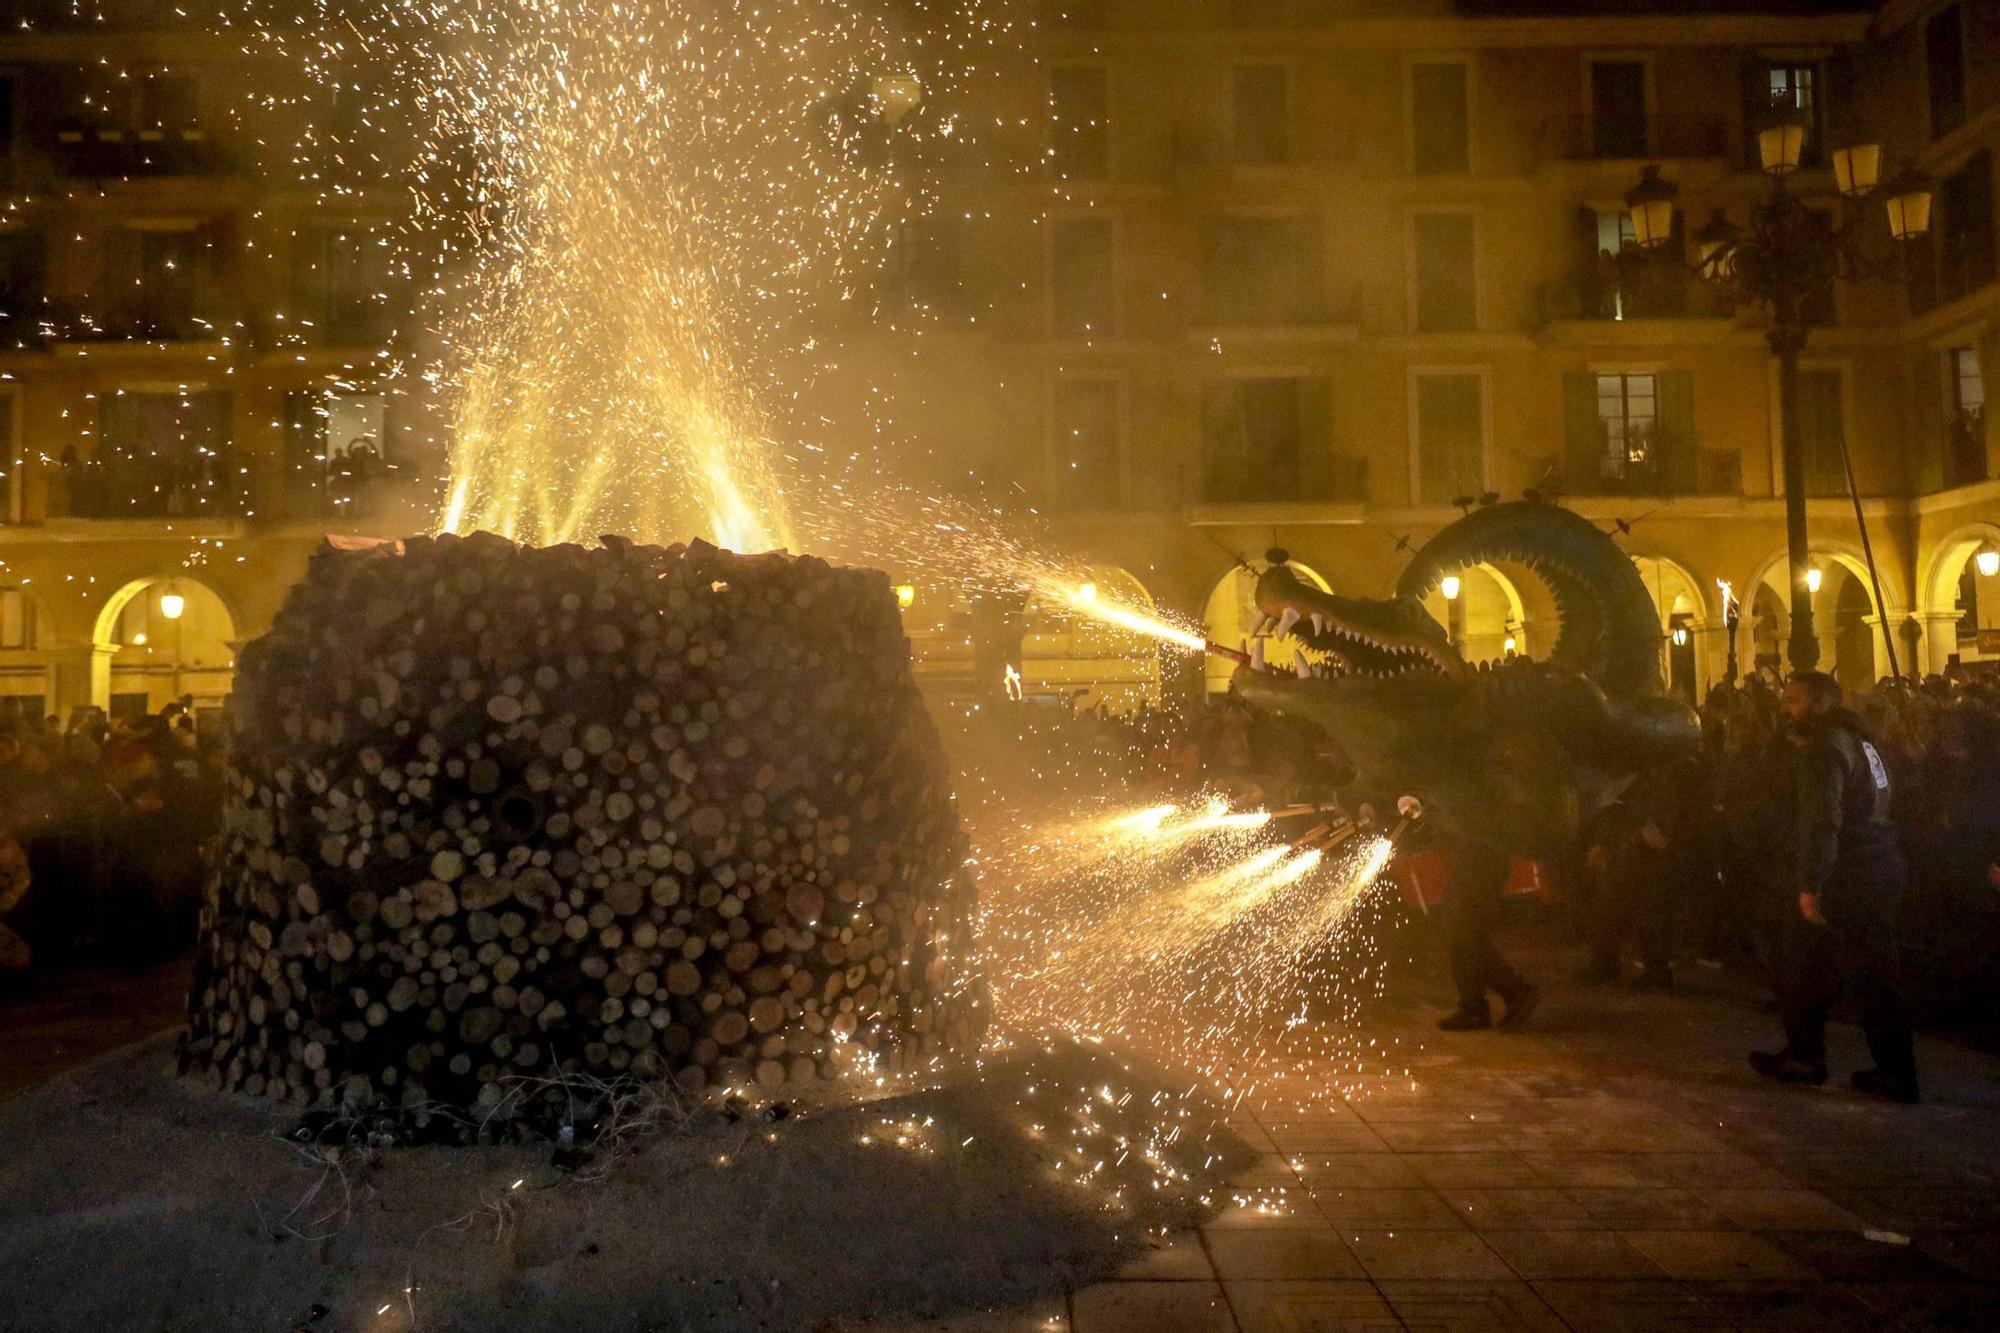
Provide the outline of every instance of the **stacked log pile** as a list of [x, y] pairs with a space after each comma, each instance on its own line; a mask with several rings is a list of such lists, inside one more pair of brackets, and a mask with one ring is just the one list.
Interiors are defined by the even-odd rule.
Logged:
[[975, 1044], [983, 1009], [966, 975], [972, 900], [945, 762], [914, 684], [895, 599], [885, 576], [780, 554], [741, 557], [707, 545], [526, 548], [482, 534], [321, 552], [265, 636], [245, 647], [237, 668], [226, 841], [210, 881], [182, 1064], [231, 1089], [323, 1107], [455, 1108], [465, 1122], [553, 1127], [576, 1095], [541, 1078], [674, 1079], [685, 1089], [783, 1089], [869, 1068], [907, 1069]]

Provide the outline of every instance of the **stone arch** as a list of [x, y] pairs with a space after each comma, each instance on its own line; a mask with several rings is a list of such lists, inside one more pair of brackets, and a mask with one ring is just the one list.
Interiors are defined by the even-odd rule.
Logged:
[[1544, 657], [1554, 643], [1556, 624], [1553, 599], [1526, 568], [1506, 562], [1483, 562], [1456, 570], [1461, 584], [1458, 599], [1445, 599], [1441, 585], [1424, 599], [1424, 609], [1440, 624], [1446, 627], [1462, 656], [1473, 663], [1502, 659], [1513, 653]]
[[[1254, 595], [1258, 572], [1238, 565], [1225, 572], [1208, 594], [1201, 621], [1209, 640], [1223, 646], [1248, 650], [1253, 628], [1261, 617], [1255, 606]], [[1204, 692], [1211, 695], [1226, 692], [1235, 669], [1234, 662], [1209, 654], [1204, 665]], [[1292, 668], [1294, 655], [1291, 645], [1267, 636], [1265, 643], [1265, 661], [1274, 668]], [[1294, 559], [1287, 564], [1301, 580], [1324, 591], [1332, 592], [1331, 585], [1320, 573]]]
[[[184, 572], [129, 578], [100, 606], [92, 629], [90, 701], [105, 708], [155, 711], [180, 696], [192, 695], [197, 709], [221, 707], [230, 690], [243, 620], [229, 599], [212, 583]], [[170, 595], [180, 597], [180, 615], [170, 615]]]
[[[1118, 714], [1161, 702], [1161, 644], [1150, 637], [1082, 615], [1054, 600], [1031, 595], [1026, 611], [1022, 644], [1022, 685], [1025, 692], [1067, 696], [1082, 706], [1105, 705]], [[1150, 617], [1159, 615], [1157, 602], [1138, 575], [1119, 565], [1093, 565], [1082, 571], [1097, 600]]]
[[[1818, 542], [1809, 550], [1812, 563], [1823, 571], [1822, 586], [1814, 601], [1815, 630], [1820, 643], [1820, 667], [1840, 675], [1845, 684], [1859, 689], [1889, 674], [1888, 658], [1882, 634], [1883, 608], [1875, 601], [1873, 584], [1860, 548], [1844, 543]], [[1749, 586], [1752, 595], [1746, 599], [1746, 615], [1767, 616], [1774, 607], [1780, 623], [1752, 627], [1762, 642], [1767, 631], [1774, 631], [1780, 653], [1788, 641], [1791, 594], [1788, 575], [1788, 553], [1782, 547], [1761, 562]], [[1857, 616], [1868, 631], [1866, 653], [1861, 653], [1862, 638], [1853, 623]], [[1848, 661], [1840, 661], [1843, 628]], [[1893, 622], [1896, 613], [1892, 603], [1888, 614]], [[1858, 594], [1848, 591], [1850, 582], [1858, 588]]]
[[[1959, 626], [1965, 610], [1960, 601], [1961, 581], [1972, 558], [1986, 545], [2000, 550], [2000, 524], [1976, 521], [1948, 532], [1934, 547], [1919, 587], [1918, 617], [1922, 631], [1921, 658], [1923, 672], [1944, 672], [1955, 654], [1963, 660], [1987, 660], [2000, 655], [1980, 652], [1975, 640], [1960, 643]], [[2000, 626], [2000, 581], [1975, 574], [1976, 620], [1979, 627]]]
[[[1727, 655], [1726, 632], [1719, 610], [1719, 590], [1714, 591], [1678, 560], [1661, 554], [1634, 553], [1631, 557], [1655, 606], [1661, 634], [1661, 679], [1687, 699], [1699, 701], [1709, 682], [1721, 674]], [[1685, 643], [1675, 642], [1676, 631], [1681, 632]]]

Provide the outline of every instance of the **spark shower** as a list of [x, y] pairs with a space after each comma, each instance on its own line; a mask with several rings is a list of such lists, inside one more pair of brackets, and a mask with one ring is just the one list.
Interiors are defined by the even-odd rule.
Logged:
[[[923, 127], [898, 124], [924, 97], [953, 84], [951, 31], [971, 30], [974, 0], [900, 6], [906, 27], [882, 4], [831, 0], [316, 0], [307, 63], [337, 98], [363, 63], [378, 73], [362, 102], [417, 131], [411, 269], [427, 282], [433, 351], [422, 369], [450, 414], [451, 472], [441, 527], [450, 531], [488, 530], [536, 545], [617, 532], [660, 543], [702, 532], [739, 551], [793, 544], [794, 526], [775, 438], [811, 344], [813, 311], [858, 296], [889, 250], [897, 223], [922, 207], [922, 191], [901, 179], [889, 135], [922, 136]], [[266, 24], [266, 35], [295, 42], [298, 35]]]

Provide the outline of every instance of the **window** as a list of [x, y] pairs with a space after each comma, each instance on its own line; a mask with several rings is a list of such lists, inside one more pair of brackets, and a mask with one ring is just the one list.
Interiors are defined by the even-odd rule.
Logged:
[[287, 511], [296, 517], [357, 515], [368, 511], [396, 474], [388, 398], [380, 393], [287, 393], [284, 456]]
[[70, 480], [70, 499], [75, 514], [88, 518], [162, 517], [235, 512], [237, 488], [231, 449], [231, 394], [220, 392], [159, 393], [119, 392], [100, 396], [97, 446]]
[[1102, 217], [1067, 217], [1052, 220], [1050, 277], [1053, 332], [1058, 337], [1106, 336], [1113, 332], [1116, 306], [1114, 225], [1111, 219]]
[[1102, 66], [1055, 66], [1050, 73], [1054, 163], [1058, 174], [1071, 179], [1102, 179], [1110, 175], [1110, 139], [1107, 71]]
[[0, 588], [0, 649], [17, 650], [30, 650], [39, 647], [39, 628], [35, 605], [20, 588]]
[[1204, 316], [1209, 322], [1230, 325], [1298, 324], [1325, 319], [1320, 233], [1315, 219], [1294, 217], [1224, 216], [1209, 219], [1205, 227]]
[[1813, 497], [1839, 497], [1848, 494], [1846, 475], [1843, 398], [1844, 375], [1838, 368], [1801, 368], [1798, 373], [1799, 434], [1804, 450], [1806, 495]]
[[1953, 301], [1995, 280], [1996, 258], [1991, 152], [1983, 149], [1972, 156], [1961, 169], [1944, 180], [1938, 193], [1938, 207], [1933, 220], [1938, 261], [1937, 296], [1940, 303]]
[[139, 88], [137, 129], [142, 136], [151, 133], [182, 134], [196, 131], [199, 123], [199, 104], [198, 87], [193, 78], [154, 72], [145, 78]]
[[1418, 175], [1463, 174], [1469, 171], [1468, 68], [1463, 62], [1414, 64], [1410, 70], [1412, 171]]
[[1066, 509], [1116, 509], [1122, 500], [1120, 461], [1122, 425], [1122, 391], [1116, 379], [1058, 379], [1054, 390], [1051, 501]]
[[1598, 417], [1606, 447], [1599, 460], [1600, 480], [1616, 480], [1652, 472], [1658, 464], [1657, 445], [1658, 401], [1656, 376], [1649, 374], [1613, 374], [1596, 376]]
[[1823, 104], [1815, 65], [1771, 65], [1766, 72], [1769, 105], [1773, 108], [1803, 116], [1808, 125], [1801, 151], [1801, 164], [1810, 168], [1824, 164], [1823, 135]]
[[1452, 374], [1423, 374], [1415, 377], [1416, 455], [1415, 501], [1425, 504], [1448, 504], [1461, 497], [1486, 491], [1482, 388], [1479, 374], [1456, 373]]
[[1253, 502], [1358, 501], [1365, 499], [1365, 473], [1361, 460], [1336, 460], [1330, 449], [1330, 400], [1327, 383], [1319, 378], [1259, 377], [1222, 381], [1211, 386], [1206, 396], [1204, 416], [1205, 472], [1204, 498], [1211, 503]]
[[1288, 71], [1282, 66], [1244, 66], [1233, 71], [1231, 132], [1233, 159], [1239, 165], [1257, 166], [1283, 164], [1290, 156]]
[[1413, 243], [1415, 274], [1415, 327], [1420, 332], [1470, 331], [1476, 327], [1477, 319], [1473, 219], [1469, 213], [1423, 213], [1413, 218]]
[[1639, 61], [1593, 61], [1590, 66], [1593, 154], [1599, 158], [1641, 158], [1649, 153], [1647, 105], [1647, 66]]
[[1663, 495], [1696, 493], [1702, 482], [1694, 431], [1691, 374], [1683, 371], [1589, 371], [1565, 377], [1567, 452], [1563, 483], [1572, 493], [1591, 495]]
[[1943, 485], [1948, 488], [1965, 485], [1985, 479], [1987, 471], [1983, 379], [1978, 349], [1970, 345], [1951, 349], [1945, 354], [1946, 386], [1946, 411]]
[[1924, 26], [1924, 47], [1931, 136], [1937, 138], [1945, 136], [1963, 124], [1965, 117], [1964, 90], [1964, 65], [1960, 6], [1955, 4], [1929, 17]]
[[302, 325], [297, 331], [324, 345], [367, 346], [388, 340], [393, 324], [389, 296], [393, 281], [392, 255], [384, 236], [363, 225], [315, 228], [301, 232], [293, 241], [294, 288], [298, 302], [295, 315]]

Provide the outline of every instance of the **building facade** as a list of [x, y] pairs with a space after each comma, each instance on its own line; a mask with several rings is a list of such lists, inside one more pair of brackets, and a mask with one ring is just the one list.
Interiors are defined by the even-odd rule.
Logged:
[[[1386, 592], [1412, 549], [1483, 495], [1550, 494], [1617, 534], [1657, 598], [1667, 672], [1691, 696], [1719, 676], [1726, 656], [1719, 579], [1742, 599], [1741, 660], [1779, 651], [1788, 630], [1776, 371], [1757, 310], [1729, 308], [1687, 273], [1685, 252], [1634, 252], [1622, 200], [1647, 165], [1676, 181], [1688, 233], [1719, 207], [1742, 221], [1770, 184], [1756, 168], [1755, 125], [1776, 97], [1812, 124], [1794, 191], [1887, 254], [1885, 225], [1837, 196], [1826, 154], [1863, 137], [1937, 181], [1930, 233], [1890, 277], [1843, 283], [1811, 333], [1800, 390], [1822, 655], [1851, 684], [1882, 674], [2000, 657], [2000, 579], [1979, 576], [1975, 554], [2000, 540], [2000, 436], [1983, 407], [2000, 370], [1993, 152], [2000, 147], [2000, 0], [1829, 6], [1385, 4], [1350, 0], [1047, 0], [954, 113], [981, 124], [980, 151], [937, 181], [937, 214], [906, 239], [872, 310], [832, 328], [857, 366], [898, 364], [901, 424], [963, 476], [1026, 498], [1119, 595], [1201, 619], [1226, 644], [1245, 636], [1250, 564], [1275, 546], [1340, 592]], [[353, 164], [309, 128], [344, 108], [308, 100], [234, 35], [195, 32], [165, 4], [124, 3], [111, 22], [74, 22], [69, 1], [23, 0], [48, 11], [0, 39], [0, 689], [29, 711], [223, 697], [236, 645], [264, 628], [324, 531], [422, 527], [438, 464], [402, 403], [379, 389], [403, 312], [384, 232], [406, 202], [396, 187], [342, 180]], [[1028, 608], [1024, 689], [1126, 701], [1158, 694], [1162, 664], [1150, 648]], [[1466, 570], [1458, 600], [1434, 608], [1475, 658], [1546, 648], [1552, 607], [1526, 570]], [[973, 610], [914, 570], [908, 618], [923, 664], [944, 691], [974, 690]], [[1867, 577], [1843, 457], [1851, 459], [1882, 591]]]
[[[1887, 276], [1840, 284], [1805, 352], [1800, 401], [1822, 660], [1855, 685], [1889, 670], [1885, 625], [1903, 671], [1996, 657], [2000, 580], [1981, 579], [1971, 558], [2000, 535], [2000, 456], [1983, 401], [2000, 368], [1992, 154], [2000, 139], [2000, 5], [1988, 0], [1764, 13], [1714, 6], [1568, 6], [1551, 15], [1484, 6], [1362, 6], [1306, 0], [1056, 0], [1033, 53], [1041, 73], [995, 81], [1018, 99], [992, 113], [1022, 137], [1012, 156], [1045, 155], [1040, 173], [967, 179], [945, 197], [971, 201], [948, 226], [957, 299], [978, 316], [956, 350], [994, 365], [989, 456], [1056, 518], [1067, 544], [1134, 575], [1162, 605], [1199, 615], [1223, 643], [1243, 635], [1249, 576], [1231, 565], [1279, 546], [1339, 591], [1386, 592], [1408, 553], [1482, 494], [1555, 493], [1630, 550], [1661, 610], [1663, 665], [1690, 696], [1718, 678], [1726, 659], [1719, 580], [1729, 581], [1744, 608], [1741, 661], [1779, 652], [1788, 631], [1778, 395], [1762, 311], [1730, 308], [1689, 274], [1687, 247], [1635, 252], [1623, 199], [1649, 164], [1677, 182], [1689, 235], [1718, 207], [1742, 223], [1771, 186], [1757, 167], [1755, 128], [1776, 98], [1812, 124], [1792, 190], [1885, 257], [1892, 249], [1879, 199], [1860, 214], [1835, 191], [1828, 150], [1868, 137], [1884, 144], [1885, 172], [1915, 165], [1936, 181], [1931, 233]], [[1532, 575], [1497, 567], [1466, 572], [1460, 605], [1433, 607], [1477, 658], [1547, 647], [1550, 610]], [[1851, 458], [1882, 586], [1877, 606], [1847, 485], [1841, 445]], [[1071, 672], [1054, 652], [1040, 676], [1060, 682]]]

